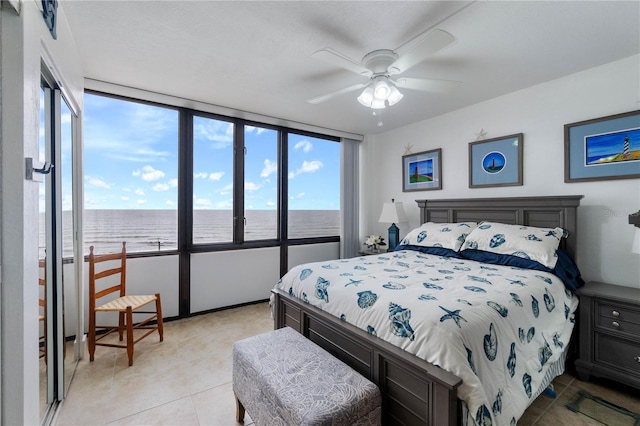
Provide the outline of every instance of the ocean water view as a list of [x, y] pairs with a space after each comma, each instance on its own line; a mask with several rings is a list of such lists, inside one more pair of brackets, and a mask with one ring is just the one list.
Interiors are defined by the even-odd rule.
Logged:
[[[92, 244], [96, 253], [107, 253], [119, 251], [123, 240], [127, 242], [127, 252], [147, 252], [173, 250], [177, 249], [177, 211], [160, 209], [110, 210], [100, 210], [86, 209], [84, 213], [84, 254], [89, 254], [89, 248]], [[339, 210], [290, 210], [288, 218], [289, 224], [288, 231], [289, 239], [311, 237], [335, 236], [340, 234], [340, 223]], [[193, 244], [219, 243], [232, 242], [233, 216], [231, 210], [193, 210]], [[247, 210], [246, 214], [245, 233], [245, 241], [276, 239], [277, 215], [276, 210]], [[70, 211], [63, 211], [62, 223], [63, 229], [63, 257], [67, 258], [73, 256], [72, 235], [72, 219]], [[40, 214], [40, 256], [44, 257], [44, 213]]]

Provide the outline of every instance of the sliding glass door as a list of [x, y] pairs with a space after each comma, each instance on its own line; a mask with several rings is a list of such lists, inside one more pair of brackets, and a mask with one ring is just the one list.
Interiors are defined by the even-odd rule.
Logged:
[[75, 199], [73, 172], [74, 157], [73, 152], [77, 116], [62, 94], [55, 80], [43, 66], [40, 96], [40, 127], [39, 156], [34, 164], [34, 178], [40, 181], [39, 200], [40, 227], [39, 238], [39, 278], [38, 283], [40, 292], [39, 303], [40, 336], [39, 341], [40, 373], [40, 418], [43, 425], [51, 422], [55, 406], [63, 399], [76, 363], [74, 351], [66, 351], [66, 335], [65, 318], [77, 316], [77, 309], [73, 309], [65, 315], [65, 298], [70, 299], [73, 306], [77, 297], [75, 281], [74, 242], [77, 234], [74, 230], [74, 208], [78, 205]]

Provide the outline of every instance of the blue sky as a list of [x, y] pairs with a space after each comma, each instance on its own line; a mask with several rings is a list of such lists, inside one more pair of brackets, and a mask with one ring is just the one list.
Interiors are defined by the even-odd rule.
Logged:
[[[85, 94], [84, 136], [84, 171], [85, 209], [174, 209], [177, 203], [178, 153], [178, 113], [174, 110], [94, 95]], [[307, 210], [339, 209], [340, 151], [339, 143], [293, 134], [289, 134], [289, 208]], [[233, 123], [196, 116], [194, 124], [194, 209], [232, 209], [233, 154]], [[260, 210], [276, 209], [277, 201], [277, 134], [274, 130], [245, 126], [245, 208]]]

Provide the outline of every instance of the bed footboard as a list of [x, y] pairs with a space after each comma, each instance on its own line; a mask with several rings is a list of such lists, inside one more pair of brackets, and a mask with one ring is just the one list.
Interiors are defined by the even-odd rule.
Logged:
[[302, 303], [281, 290], [273, 290], [274, 298], [274, 329], [290, 326], [376, 384], [380, 389], [382, 397], [383, 424], [430, 425], [448, 425], [453, 426], [459, 424], [460, 406], [457, 396], [457, 388], [462, 382], [460, 378], [410, 354], [388, 343], [330, 315], [310, 305]]

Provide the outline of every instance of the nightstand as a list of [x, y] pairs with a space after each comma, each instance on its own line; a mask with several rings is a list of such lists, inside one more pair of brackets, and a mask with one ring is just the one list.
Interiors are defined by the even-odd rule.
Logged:
[[375, 251], [374, 251], [370, 249], [362, 249], [364, 250], [359, 250], [358, 252], [360, 256], [364, 256], [378, 254], [382, 254], [383, 252], [383, 250], [378, 249]]
[[591, 375], [608, 378], [640, 389], [640, 289], [618, 286], [597, 282], [589, 282], [577, 291], [580, 298], [579, 311], [579, 358], [574, 362], [580, 380], [587, 380]]

